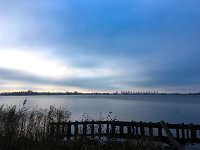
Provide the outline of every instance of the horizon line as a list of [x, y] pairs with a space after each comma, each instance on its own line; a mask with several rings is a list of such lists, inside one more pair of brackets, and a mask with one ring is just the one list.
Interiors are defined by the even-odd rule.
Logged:
[[41, 91], [25, 90], [19, 90], [17, 91], [8, 91], [0, 92], [0, 94], [10, 94], [19, 93], [40, 94], [45, 93], [56, 94], [60, 94], [58, 93], [63, 94], [117, 94], [121, 95], [125, 94], [129, 95], [134, 94], [200, 94], [200, 92], [169, 92], [153, 91], [134, 91], [126, 90], [122, 91], [108, 92], [98, 92], [100, 91], [93, 92], [89, 91], [91, 92], [87, 92], [75, 91], [77, 90], [73, 91], [64, 91], [66, 92], [62, 91]]

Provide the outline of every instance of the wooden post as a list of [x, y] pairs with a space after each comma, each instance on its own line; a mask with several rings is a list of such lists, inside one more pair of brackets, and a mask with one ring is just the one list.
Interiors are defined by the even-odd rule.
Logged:
[[191, 138], [189, 136], [189, 129], [187, 127], [187, 139]]
[[91, 128], [91, 137], [94, 138], [94, 121], [92, 121]]
[[128, 133], [128, 137], [130, 137], [131, 133], [131, 126], [129, 124], [127, 127], [128, 132], [126, 133]]
[[101, 137], [102, 127], [100, 122], [99, 124], [98, 132], [99, 136], [99, 140], [101, 140]]
[[153, 135], [153, 133], [152, 122], [149, 122], [149, 136], [152, 137]]
[[115, 134], [115, 125], [113, 121], [111, 124], [111, 131], [114, 136]]
[[193, 125], [192, 123], [191, 126], [191, 137], [193, 142], [195, 142], [197, 137], [196, 134], [196, 130]]
[[179, 130], [177, 126], [176, 131], [176, 138], [179, 139], [180, 138], [179, 134]]
[[122, 137], [124, 132], [124, 126], [122, 125], [120, 125], [120, 137]]
[[153, 131], [152, 127], [149, 127], [149, 134], [152, 138], [153, 136]]
[[84, 122], [83, 123], [83, 136], [87, 136], [87, 125], [86, 124], [88, 123]]
[[162, 128], [159, 127], [158, 130], [158, 136], [161, 137], [162, 137]]
[[138, 128], [137, 124], [135, 127], [137, 137], [139, 135]]
[[144, 130], [144, 126], [142, 121], [140, 121], [140, 128], [141, 136], [144, 136], [145, 132]]
[[109, 123], [107, 123], [106, 127], [106, 131], [107, 135], [109, 135], [109, 131], [110, 133], [109, 128]]
[[132, 135], [135, 135], [135, 127], [136, 126], [132, 125]]
[[186, 139], [185, 138], [184, 125], [184, 123], [180, 124], [182, 125], [182, 130], [181, 128], [182, 134], [182, 139]]
[[159, 125], [161, 125], [158, 121], [157, 125], [158, 123], [158, 136], [161, 137], [162, 137], [162, 127]]
[[69, 121], [67, 125], [67, 139], [70, 139], [71, 137], [71, 122]]
[[78, 135], [78, 121], [75, 121], [74, 126], [74, 136], [77, 137]]

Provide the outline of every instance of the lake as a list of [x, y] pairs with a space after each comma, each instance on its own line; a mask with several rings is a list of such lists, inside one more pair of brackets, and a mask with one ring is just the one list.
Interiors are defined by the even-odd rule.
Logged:
[[83, 115], [88, 118], [93, 119], [98, 119], [102, 118], [106, 119], [108, 115], [112, 112], [111, 115], [112, 118], [116, 118], [123, 121], [144, 121], [159, 122], [160, 120], [164, 120], [171, 123], [196, 123], [200, 124], [200, 119], [198, 115], [200, 114], [200, 95], [68, 95], [52, 96], [48, 96], [42, 95], [44, 96], [0, 96], [0, 104], [11, 104], [22, 105], [24, 99], [28, 98], [28, 106], [37, 106], [43, 108], [47, 108], [51, 105], [55, 105], [57, 107], [61, 106], [65, 106], [72, 113], [71, 120], [80, 120], [84, 119]]
[[[106, 119], [111, 113], [111, 118], [116, 118], [122, 121], [135, 121], [158, 122], [164, 120], [171, 123], [191, 123], [200, 124], [200, 116], [199, 118], [200, 110], [200, 95], [62, 95], [58, 96], [0, 96], [0, 104], [17, 105], [22, 106], [24, 99], [28, 99], [27, 105], [30, 107], [37, 106], [43, 108], [47, 108], [51, 105], [59, 106], [65, 107], [72, 113], [71, 120], [77, 120], [79, 121], [85, 118], [92, 119]], [[191, 149], [193, 150], [200, 149], [200, 144], [194, 145], [186, 145], [185, 149]]]

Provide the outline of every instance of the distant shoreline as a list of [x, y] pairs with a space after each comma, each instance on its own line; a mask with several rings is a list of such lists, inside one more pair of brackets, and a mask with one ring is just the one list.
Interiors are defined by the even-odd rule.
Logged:
[[199, 93], [165, 93], [161, 92], [163, 93], [157, 92], [123, 92], [117, 93], [119, 92], [111, 93], [103, 93], [97, 92], [89, 93], [75, 92], [77, 91], [73, 92], [64, 92], [66, 93], [62, 92], [34, 92], [29, 90], [29, 91], [13, 92], [4, 92], [0, 93], [0, 96], [32, 96], [49, 95], [53, 95], [51, 96], [60, 95], [120, 95], [118, 96], [123, 95], [200, 95], [200, 91]]

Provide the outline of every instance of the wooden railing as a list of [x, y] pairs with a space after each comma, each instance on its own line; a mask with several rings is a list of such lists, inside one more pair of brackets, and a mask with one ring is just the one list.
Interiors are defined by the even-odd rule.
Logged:
[[[144, 139], [148, 138], [152, 138], [153, 140], [167, 142], [165, 143], [169, 143], [168, 137], [160, 122], [156, 123], [154, 123], [148, 122], [150, 123], [142, 122], [134, 122], [112, 121], [88, 121], [80, 122], [76, 121], [74, 122], [67, 122], [51, 123], [50, 122], [48, 131], [49, 135], [50, 138], [54, 138], [59, 139], [67, 138], [67, 139], [79, 137], [97, 137], [100, 139], [104, 137], [109, 138], [133, 138], [131, 139], [142, 138]], [[169, 130], [172, 134], [175, 139], [180, 143], [200, 143], [200, 125], [186, 124], [172, 124], [166, 123], [166, 125]]]

